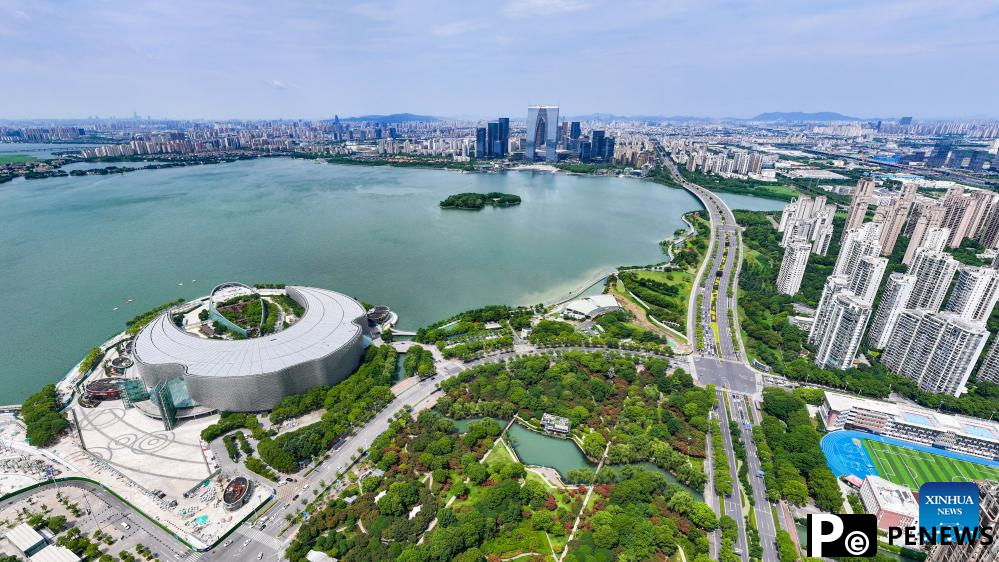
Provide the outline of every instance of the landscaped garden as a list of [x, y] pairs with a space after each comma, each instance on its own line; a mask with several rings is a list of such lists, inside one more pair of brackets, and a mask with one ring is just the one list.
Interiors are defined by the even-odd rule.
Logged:
[[[434, 409], [397, 419], [369, 450], [365, 465], [385, 472], [377, 477], [361, 466], [362, 477], [336, 499], [316, 508], [285, 553], [292, 562], [302, 561], [309, 550], [319, 550], [344, 561], [376, 560], [435, 561], [552, 557], [568, 550], [564, 560], [660, 559], [673, 556], [682, 547], [686, 561], [709, 561], [706, 532], [719, 527], [717, 516], [688, 489], [660, 472], [630, 465], [637, 461], [652, 461], [696, 489], [702, 488], [707, 413], [714, 403], [714, 390], [696, 388], [690, 376], [657, 359], [637, 360], [596, 353], [573, 352], [551, 357], [540, 356], [475, 367], [443, 383], [445, 394]], [[516, 416], [527, 426], [536, 426], [543, 412], [566, 416], [572, 421], [571, 437], [589, 457], [600, 458], [606, 450], [611, 466], [596, 473], [582, 471], [578, 476], [586, 482], [561, 486], [517, 460], [500, 437], [503, 425], [490, 418], [464, 424], [462, 434], [453, 419], [487, 416], [506, 419]]]
[[[624, 270], [617, 275], [616, 282], [611, 284], [611, 290], [616, 294], [640, 306], [648, 316], [682, 334], [686, 333], [688, 299], [697, 274], [708, 248], [710, 233], [710, 224], [704, 211], [686, 213], [685, 218], [695, 227], [695, 232], [684, 237], [681, 246], [671, 249], [673, 257], [663, 271], [637, 268]], [[665, 241], [664, 251], [672, 245], [672, 241]]]

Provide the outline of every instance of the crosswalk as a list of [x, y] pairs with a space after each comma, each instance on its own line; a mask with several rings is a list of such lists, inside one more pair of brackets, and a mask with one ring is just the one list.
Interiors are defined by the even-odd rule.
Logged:
[[280, 551], [283, 545], [279, 540], [261, 531], [250, 526], [243, 526], [238, 531], [238, 533], [258, 543], [265, 545], [273, 550]]
[[181, 562], [198, 562], [202, 557], [205, 554], [202, 552], [191, 551], [181, 559], [180, 558]]

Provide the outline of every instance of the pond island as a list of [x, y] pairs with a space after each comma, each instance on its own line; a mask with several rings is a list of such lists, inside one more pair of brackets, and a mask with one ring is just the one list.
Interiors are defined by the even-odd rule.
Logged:
[[521, 204], [521, 196], [498, 192], [490, 192], [488, 193], [462, 193], [449, 196], [440, 203], [440, 207], [446, 209], [456, 209], [479, 210], [488, 205], [499, 207], [507, 207]]

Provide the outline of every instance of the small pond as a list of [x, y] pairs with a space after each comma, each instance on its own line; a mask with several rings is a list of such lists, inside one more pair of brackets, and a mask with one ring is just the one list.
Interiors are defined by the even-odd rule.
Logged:
[[[521, 461], [526, 464], [549, 467], [555, 469], [564, 477], [572, 470], [579, 468], [595, 469], [596, 465], [589, 461], [573, 441], [554, 437], [531, 431], [518, 424], [514, 423], [507, 432], [508, 439]], [[640, 462], [629, 465], [663, 474], [669, 482], [684, 486], [698, 501], [703, 501], [703, 494], [681, 483], [671, 474], [651, 462]], [[605, 465], [605, 468], [620, 469], [627, 465]]]

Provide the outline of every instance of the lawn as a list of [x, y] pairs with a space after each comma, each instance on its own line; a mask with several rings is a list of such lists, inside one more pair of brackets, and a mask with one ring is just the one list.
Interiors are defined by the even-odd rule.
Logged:
[[38, 159], [28, 155], [18, 154], [0, 154], [0, 164], [20, 163], [37, 161]]
[[488, 452], [484, 458], [485, 464], [490, 465], [500, 462], [505, 462], [509, 463], [516, 462], [510, 454], [507, 448], [503, 444], [501, 440], [497, 440], [492, 449]]
[[[680, 287], [679, 299], [686, 304], [689, 298], [692, 282], [690, 272], [677, 270], [661, 271], [637, 270], [635, 273], [637, 277], [644, 279], [650, 279], [658, 282], [676, 285]], [[696, 268], [693, 273], [696, 273]]]
[[919, 486], [926, 482], [941, 482], [966, 481], [984, 479], [995, 480], [999, 479], [999, 469], [980, 464], [954, 459], [939, 455], [874, 441], [864, 440], [864, 444], [879, 473], [882, 477], [898, 484], [907, 486], [913, 490], [918, 490]]

